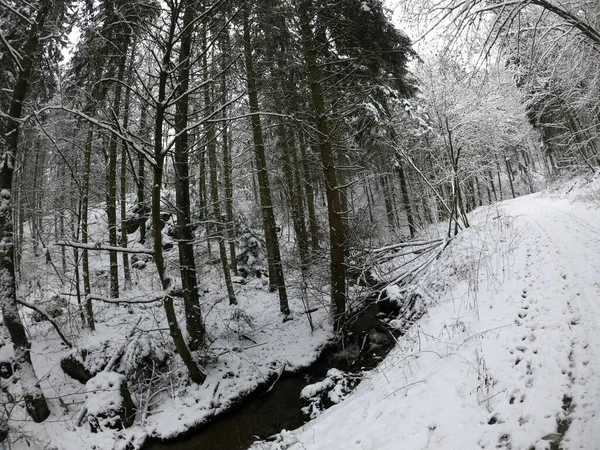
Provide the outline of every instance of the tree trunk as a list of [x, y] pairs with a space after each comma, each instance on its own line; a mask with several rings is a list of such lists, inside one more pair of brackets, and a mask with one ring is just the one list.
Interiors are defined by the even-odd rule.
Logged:
[[389, 181], [386, 174], [382, 174], [380, 177], [380, 182], [382, 186], [382, 191], [388, 224], [389, 229], [392, 234], [395, 230], [395, 223], [394, 212], [392, 204], [391, 194], [391, 190], [389, 186]]
[[319, 45], [315, 40], [310, 24], [309, 13], [310, 1], [302, 0], [299, 4], [297, 10], [299, 16], [301, 36], [303, 42], [305, 63], [309, 78], [312, 101], [312, 105], [316, 114], [319, 144], [324, 175], [327, 200], [330, 241], [331, 300], [331, 312], [335, 331], [340, 331], [345, 323], [346, 299], [346, 278], [345, 249], [346, 241], [343, 205], [335, 162], [335, 155], [331, 140], [332, 139], [322, 79], [317, 59], [317, 49]]
[[[121, 243], [124, 249], [128, 247], [128, 236], [126, 224], [127, 206], [126, 198], [127, 192], [127, 159], [128, 151], [127, 144], [124, 140], [121, 144], [120, 188], [120, 208], [121, 230]], [[131, 270], [129, 262], [129, 256], [127, 252], [122, 252], [122, 259], [125, 287], [126, 290], [131, 289], [132, 280], [131, 279]], [[124, 103], [123, 120], [123, 129], [127, 130], [129, 125], [130, 105], [130, 91], [126, 90]], [[131, 51], [131, 55], [127, 71], [127, 84], [131, 85], [133, 77], [133, 69], [136, 45], [133, 43]]]
[[250, 3], [246, 2], [243, 13], [243, 36], [247, 86], [249, 106], [252, 115], [251, 119], [258, 184], [269, 270], [269, 279], [271, 292], [277, 290], [279, 295], [280, 310], [286, 317], [290, 313], [284, 279], [274, 213], [273, 209], [263, 137], [262, 127], [259, 112], [258, 94], [256, 84], [256, 74], [255, 74], [249, 23]]
[[505, 159], [505, 164], [510, 186], [512, 197], [513, 199], [516, 198], [513, 181], [512, 169], [510, 163], [508, 159]]
[[188, 93], [191, 63], [191, 47], [194, 28], [192, 24], [194, 17], [195, 10], [190, 2], [186, 3], [182, 26], [181, 45], [178, 64], [179, 68], [179, 83], [174, 126], [176, 135], [174, 160], [178, 239], [179, 261], [187, 330], [189, 335], [189, 347], [193, 350], [198, 349], [204, 342], [205, 331], [200, 306], [197, 283], [197, 275], [195, 263], [193, 243], [194, 236], [191, 224], [189, 181], [189, 152], [188, 131], [189, 97]]
[[[220, 203], [218, 186], [215, 129], [214, 123], [205, 123], [206, 135], [206, 146], [209, 170], [209, 179], [210, 191], [214, 220], [217, 231], [218, 244], [221, 263], [230, 305], [236, 305], [237, 301], [232, 283], [225, 244], [225, 233]], [[205, 108], [209, 117], [214, 113], [214, 107], [210, 94], [210, 90], [207, 85], [204, 91]], [[207, 52], [206, 29], [203, 30], [204, 66], [206, 81], [208, 83], [209, 71], [206, 54]]]
[[230, 58], [224, 56], [230, 51], [229, 31], [226, 26], [225, 29], [221, 30], [222, 37], [221, 90], [222, 105], [221, 110], [223, 119], [221, 132], [222, 140], [223, 164], [223, 176], [225, 199], [226, 231], [229, 248], [229, 263], [231, 270], [235, 275], [238, 271], [235, 244], [235, 234], [233, 204], [232, 156], [229, 141], [229, 128], [227, 119], [229, 94], [226, 71], [230, 63]]
[[[489, 183], [489, 188], [490, 186], [494, 196], [494, 201], [498, 201], [498, 198], [496, 190], [492, 173], [490, 169], [489, 168], [487, 172]], [[492, 202], [490, 197], [490, 199], [490, 205]], [[489, 189], [488, 191], [488, 198], [489, 196]]]
[[165, 104], [166, 90], [171, 62], [171, 57], [174, 44], [174, 36], [176, 31], [177, 19], [175, 11], [171, 11], [172, 15], [162, 63], [160, 67], [158, 86], [158, 95], [156, 105], [156, 112], [154, 136], [154, 170], [152, 190], [152, 224], [154, 260], [162, 287], [165, 292], [163, 303], [170, 333], [178, 353], [186, 366], [191, 380], [198, 384], [202, 384], [206, 377], [194, 359], [182, 335], [174, 308], [173, 297], [168, 292], [171, 287], [171, 280], [166, 277], [162, 243], [161, 194], [161, 187], [163, 179], [164, 156], [163, 151], [163, 128], [165, 120], [165, 113], [168, 106]]
[[308, 242], [306, 228], [302, 211], [302, 200], [299, 194], [295, 167], [294, 162], [294, 152], [295, 154], [294, 143], [290, 141], [293, 134], [291, 130], [287, 130], [281, 119], [278, 128], [279, 139], [283, 150], [283, 167], [285, 179], [287, 183], [286, 187], [289, 194], [289, 210], [291, 211], [292, 221], [301, 263], [301, 268], [304, 274], [308, 268], [309, 259], [308, 250]]
[[[136, 194], [138, 206], [142, 212], [145, 211], [145, 180], [146, 176], [145, 171], [145, 158], [142, 152], [139, 150], [137, 157], [138, 161], [137, 174], [137, 194]], [[147, 108], [142, 102], [140, 105], [141, 110], [140, 119], [140, 133], [143, 138], [147, 139], [149, 138], [148, 117]], [[141, 221], [139, 227], [140, 243], [144, 244], [146, 241], [146, 228], [145, 221]]]
[[[81, 226], [82, 234], [81, 239], [82, 243], [87, 244], [89, 238], [88, 219], [89, 193], [91, 170], [91, 158], [93, 143], [93, 138], [94, 134], [93, 129], [94, 125], [90, 122], [88, 125], [88, 132], [86, 142], [84, 161], [84, 174], [82, 191], [81, 220]], [[92, 300], [90, 299], [91, 289], [90, 277], [89, 256], [87, 249], [82, 249], [82, 270], [83, 274], [84, 293], [86, 297], [86, 317], [88, 328], [93, 331], [95, 330], [95, 324]]]
[[503, 194], [501, 178], [501, 174], [500, 165], [497, 156], [496, 157], [496, 166], [497, 172], [498, 186], [500, 197], [500, 201], [504, 200], [503, 199]]
[[[116, 212], [117, 188], [117, 152], [119, 139], [115, 134], [111, 134], [109, 139], [108, 156], [107, 191], [107, 203], [106, 208], [107, 214], [109, 245], [115, 247], [118, 245], [117, 238], [117, 216]], [[115, 250], [109, 253], [110, 277], [110, 298], [116, 298], [119, 296], [119, 277], [118, 254]], [[117, 83], [114, 90], [114, 96], [112, 108], [115, 116], [115, 120], [118, 120], [120, 109], [122, 88], [120, 83]], [[118, 80], [123, 81], [126, 67], [126, 55], [121, 55], [117, 74]]]
[[315, 195], [313, 187], [312, 178], [306, 151], [306, 146], [304, 142], [303, 136], [300, 132], [299, 137], [301, 138], [299, 143], [300, 147], [301, 167], [306, 200], [309, 226], [312, 252], [315, 252], [319, 250], [319, 229], [315, 209]]
[[42, 422], [49, 416], [50, 412], [31, 361], [30, 344], [18, 311], [16, 296], [16, 284], [14, 267], [15, 257], [14, 250], [12, 190], [14, 167], [19, 148], [19, 130], [22, 107], [26, 97], [29, 80], [31, 76], [35, 56], [39, 49], [41, 32], [46, 18], [54, 4], [51, 0], [40, 2], [35, 20], [31, 24], [27, 40], [21, 52], [21, 67], [14, 86], [4, 132], [5, 150], [0, 168], [0, 243], [0, 254], [0, 301], [4, 323], [10, 334], [14, 348], [15, 360], [20, 372], [20, 379], [27, 411], [35, 422]]
[[402, 201], [406, 215], [408, 224], [409, 231], [411, 239], [415, 237], [416, 231], [415, 222], [411, 210], [411, 205], [410, 198], [407, 185], [406, 175], [401, 161], [397, 159], [395, 168], [398, 174], [400, 185], [401, 195]]

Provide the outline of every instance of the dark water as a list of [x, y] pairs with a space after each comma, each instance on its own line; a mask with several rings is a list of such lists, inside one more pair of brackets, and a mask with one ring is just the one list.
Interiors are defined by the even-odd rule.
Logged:
[[254, 395], [240, 408], [217, 419], [184, 440], [171, 441], [167, 443], [151, 442], [144, 446], [144, 450], [243, 450], [248, 448], [258, 437], [265, 438], [275, 434], [284, 429], [294, 429], [302, 425], [305, 421], [301, 411], [302, 403], [300, 399], [300, 392], [308, 383], [303, 375], [294, 375], [278, 381], [269, 393]]
[[[358, 372], [365, 369], [372, 369], [386, 356], [393, 347], [397, 334], [386, 329], [378, 319], [379, 308], [370, 307], [359, 313], [351, 327], [352, 337], [345, 339], [343, 343], [326, 349], [312, 366], [304, 370], [302, 374], [288, 374], [281, 378], [269, 392], [265, 392], [271, 384], [262, 387], [245, 399], [241, 400], [240, 405], [225, 413], [209, 423], [189, 432], [187, 436], [181, 437], [163, 443], [150, 439], [142, 449], [146, 450], [246, 450], [256, 439], [265, 439], [285, 429], [289, 430], [298, 428], [307, 421], [301, 410], [304, 404], [300, 397], [301, 390], [307, 385], [323, 379], [328, 369], [334, 367], [347, 372]], [[362, 338], [376, 329], [385, 342], [372, 346], [366, 345]], [[348, 348], [355, 348], [354, 355]], [[366, 349], [360, 353], [359, 348]]]

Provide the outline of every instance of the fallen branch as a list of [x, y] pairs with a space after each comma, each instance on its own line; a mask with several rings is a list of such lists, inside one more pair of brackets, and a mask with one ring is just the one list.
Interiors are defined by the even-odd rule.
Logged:
[[382, 247], [375, 249], [368, 249], [365, 251], [373, 253], [378, 253], [390, 251], [400, 248], [412, 247], [421, 246], [427, 246], [442, 242], [444, 240], [440, 238], [441, 239], [436, 239], [429, 241], [413, 241], [403, 242]]
[[17, 299], [17, 303], [22, 305], [37, 312], [46, 318], [52, 325], [55, 329], [59, 335], [61, 339], [69, 348], [73, 348], [73, 344], [67, 339], [60, 329], [60, 328], [56, 322], [49, 314], [46, 310], [24, 300]]
[[286, 363], [284, 362], [278, 375], [274, 382], [271, 385], [265, 392], [266, 393], [270, 392], [274, 387], [275, 385], [279, 380], [285, 371]]
[[99, 242], [86, 244], [78, 242], [59, 241], [53, 245], [90, 250], [113, 251], [124, 253], [137, 254], [143, 254], [154, 255], [154, 251], [149, 249], [137, 249], [103, 245]]
[[86, 300], [92, 300], [101, 301], [106, 303], [119, 304], [123, 303], [128, 304], [147, 304], [162, 301], [166, 296], [177, 297], [183, 297], [183, 293], [182, 290], [171, 290], [173, 291], [164, 292], [157, 296], [152, 298], [148, 298], [143, 296], [127, 298], [110, 298], [92, 294], [86, 295]]

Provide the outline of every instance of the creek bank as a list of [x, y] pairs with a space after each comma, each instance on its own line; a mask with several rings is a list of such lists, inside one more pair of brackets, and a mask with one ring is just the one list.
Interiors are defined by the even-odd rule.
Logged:
[[[354, 380], [361, 377], [361, 372], [375, 368], [378, 364], [393, 348], [397, 338], [402, 335], [405, 328], [391, 328], [383, 321], [391, 319], [397, 321], [402, 317], [410, 316], [411, 320], [415, 320], [415, 314], [405, 315], [405, 308], [398, 308], [386, 301], [368, 304], [352, 316], [346, 332], [341, 339], [324, 347], [316, 361], [309, 366], [294, 372], [284, 372], [277, 380], [277, 375], [256, 388], [252, 393], [242, 397], [225, 411], [214, 416], [209, 420], [172, 439], [162, 441], [154, 438], [149, 438], [142, 449], [147, 450], [246, 450], [258, 439], [267, 439], [284, 429], [291, 430], [299, 427], [311, 419], [303, 410], [312, 403], [307, 399], [303, 399], [301, 394], [304, 387], [325, 380], [331, 368], [350, 374]], [[409, 299], [405, 305], [411, 305], [411, 310], [418, 302], [414, 299]], [[331, 406], [334, 402], [324, 401], [324, 408]], [[358, 384], [357, 380], [351, 388]]]

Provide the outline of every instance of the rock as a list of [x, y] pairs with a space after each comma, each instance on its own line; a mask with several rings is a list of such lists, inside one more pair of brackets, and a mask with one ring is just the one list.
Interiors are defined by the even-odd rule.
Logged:
[[109, 429], [118, 430], [129, 427], [133, 424], [135, 416], [135, 409], [127, 383], [126, 378], [121, 374], [114, 372], [101, 372], [86, 383], [88, 394], [85, 404], [88, 414], [88, 422], [93, 433]]
[[134, 254], [131, 259], [132, 267], [139, 270], [142, 270], [147, 267], [147, 265], [151, 260], [152, 262], [152, 258], [150, 255], [144, 254]]
[[128, 234], [134, 233], [139, 227], [144, 226], [150, 214], [150, 206], [146, 203], [138, 203], [133, 206], [129, 213], [127, 214], [125, 222], [125, 226]]
[[147, 267], [147, 263], [144, 261], [139, 260], [141, 261], [132, 262], [132, 268], [136, 269], [141, 270], [145, 269]]
[[62, 357], [60, 364], [62, 369], [65, 373], [78, 381], [82, 383], [87, 383], [94, 375], [85, 367], [84, 360], [80, 355], [73, 353], [63, 358]]
[[241, 284], [246, 284], [246, 279], [242, 276], [232, 276], [231, 279], [232, 283]]

